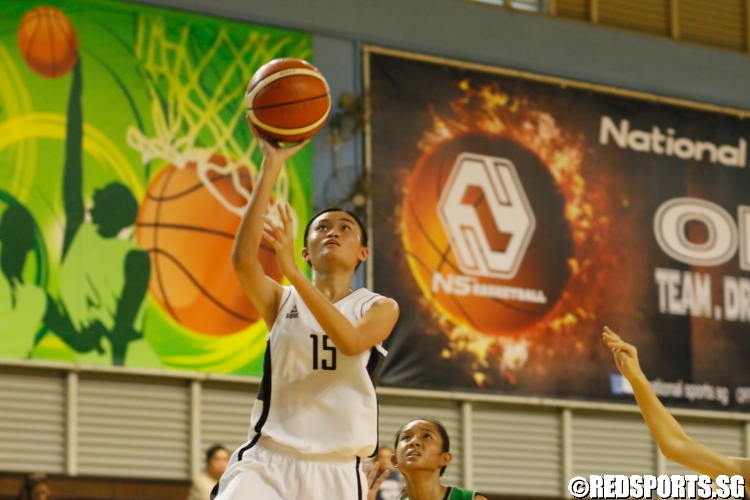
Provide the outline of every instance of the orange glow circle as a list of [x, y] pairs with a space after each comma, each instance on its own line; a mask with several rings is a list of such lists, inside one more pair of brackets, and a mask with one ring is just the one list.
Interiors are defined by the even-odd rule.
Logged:
[[[570, 277], [568, 261], [573, 255], [574, 247], [571, 232], [565, 217], [565, 199], [546, 165], [531, 151], [511, 138], [480, 133], [457, 136], [442, 143], [421, 157], [407, 181], [402, 210], [402, 236], [410, 269], [424, 296], [435, 310], [454, 324], [485, 334], [502, 335], [521, 333], [541, 321], [560, 299]], [[456, 255], [438, 214], [438, 203], [457, 157], [464, 152], [506, 158], [513, 163], [536, 219], [536, 226], [515, 277], [507, 279], [466, 274], [461, 271]], [[545, 299], [544, 303], [499, 297], [501, 287], [541, 292]], [[503, 225], [501, 220], [497, 226], [502, 230]], [[519, 235], [507, 235], [508, 240]]]

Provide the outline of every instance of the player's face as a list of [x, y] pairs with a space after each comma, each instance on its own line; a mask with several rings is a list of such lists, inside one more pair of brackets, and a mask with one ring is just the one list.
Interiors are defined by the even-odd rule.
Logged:
[[361, 241], [362, 235], [358, 223], [348, 213], [335, 211], [322, 214], [315, 219], [311, 225], [308, 235], [307, 247], [302, 252], [303, 258], [310, 261], [315, 269], [319, 269], [332, 261], [343, 263], [352, 268], [367, 258], [368, 249], [362, 246]]
[[223, 474], [226, 469], [228, 462], [230, 458], [229, 454], [226, 450], [220, 449], [213, 454], [211, 458], [206, 465], [206, 469], [209, 475], [210, 475], [218, 480]]
[[421, 470], [436, 471], [447, 465], [451, 460], [452, 456], [450, 452], [443, 452], [443, 440], [439, 431], [435, 425], [426, 421], [418, 420], [407, 424], [399, 436], [396, 451], [396, 465], [405, 475], [412, 471]]

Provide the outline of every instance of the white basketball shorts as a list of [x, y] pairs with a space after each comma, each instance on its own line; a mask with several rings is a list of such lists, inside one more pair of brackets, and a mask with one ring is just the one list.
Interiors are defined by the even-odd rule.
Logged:
[[366, 478], [361, 470], [359, 458], [348, 460], [318, 456], [310, 457], [298, 453], [265, 437], [261, 437], [243, 445], [233, 453], [226, 470], [217, 486], [212, 493], [212, 499], [219, 500], [365, 500], [367, 496]]

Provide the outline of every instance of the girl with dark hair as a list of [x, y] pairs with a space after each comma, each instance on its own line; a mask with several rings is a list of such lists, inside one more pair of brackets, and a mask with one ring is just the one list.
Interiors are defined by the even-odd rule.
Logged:
[[223, 474], [226, 469], [230, 456], [230, 452], [221, 444], [216, 443], [207, 449], [205, 456], [205, 471], [201, 474], [194, 478], [187, 500], [208, 500], [212, 490]]
[[[277, 205], [278, 219], [266, 215], [274, 185], [286, 160], [303, 147], [305, 142], [285, 149], [266, 140], [253, 129], [263, 156], [261, 169], [237, 233], [232, 256], [235, 270], [244, 289], [269, 329], [260, 390], [252, 412], [249, 441], [234, 453], [214, 493], [219, 500], [282, 500], [293, 499], [318, 500], [344, 499], [363, 500], [367, 491], [366, 479], [360, 469], [360, 460], [374, 454], [377, 446], [378, 407], [375, 385], [384, 353], [381, 343], [390, 333], [398, 317], [398, 307], [395, 301], [361, 288], [353, 291], [350, 285], [356, 269], [369, 255], [365, 228], [354, 214], [338, 209], [328, 209], [317, 214], [307, 226], [301, 256], [311, 267], [312, 279], [307, 278], [297, 264], [294, 246], [293, 217], [289, 205]], [[266, 275], [257, 256], [262, 239], [274, 247], [280, 270], [291, 285], [282, 286]]]
[[[452, 460], [449, 435], [441, 422], [433, 418], [421, 418], [409, 422], [402, 427], [396, 435], [395, 444], [395, 453], [392, 458], [394, 465], [404, 476], [406, 486], [401, 496], [402, 500], [488, 500], [478, 492], [455, 487], [448, 487], [441, 484], [440, 478]], [[371, 471], [368, 477], [372, 486], [370, 492], [375, 486], [374, 481], [376, 474]]]

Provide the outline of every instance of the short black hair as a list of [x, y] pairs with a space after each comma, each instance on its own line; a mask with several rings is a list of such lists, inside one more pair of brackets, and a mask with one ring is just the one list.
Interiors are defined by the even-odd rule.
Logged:
[[363, 247], [368, 247], [368, 235], [364, 224], [353, 212], [339, 207], [328, 207], [315, 214], [310, 220], [306, 226], [304, 233], [304, 246], [307, 247], [308, 237], [310, 228], [314, 220], [324, 213], [333, 212], [343, 212], [354, 218], [360, 228], [362, 236], [361, 239], [361, 243]]
[[[435, 426], [438, 430], [443, 442], [442, 445], [442, 452], [445, 453], [450, 451], [450, 439], [447, 431], [445, 427], [438, 419], [431, 417], [424, 417], [410, 420], [400, 428], [395, 437], [394, 449], [398, 447], [399, 440], [402, 432], [405, 427], [410, 424], [417, 421], [425, 421]], [[440, 476], [443, 475], [447, 466], [443, 466], [440, 472]]]
[[211, 460], [217, 452], [223, 450], [229, 453], [229, 450], [223, 445], [218, 443], [213, 445], [206, 451], [206, 463], [210, 462]]

